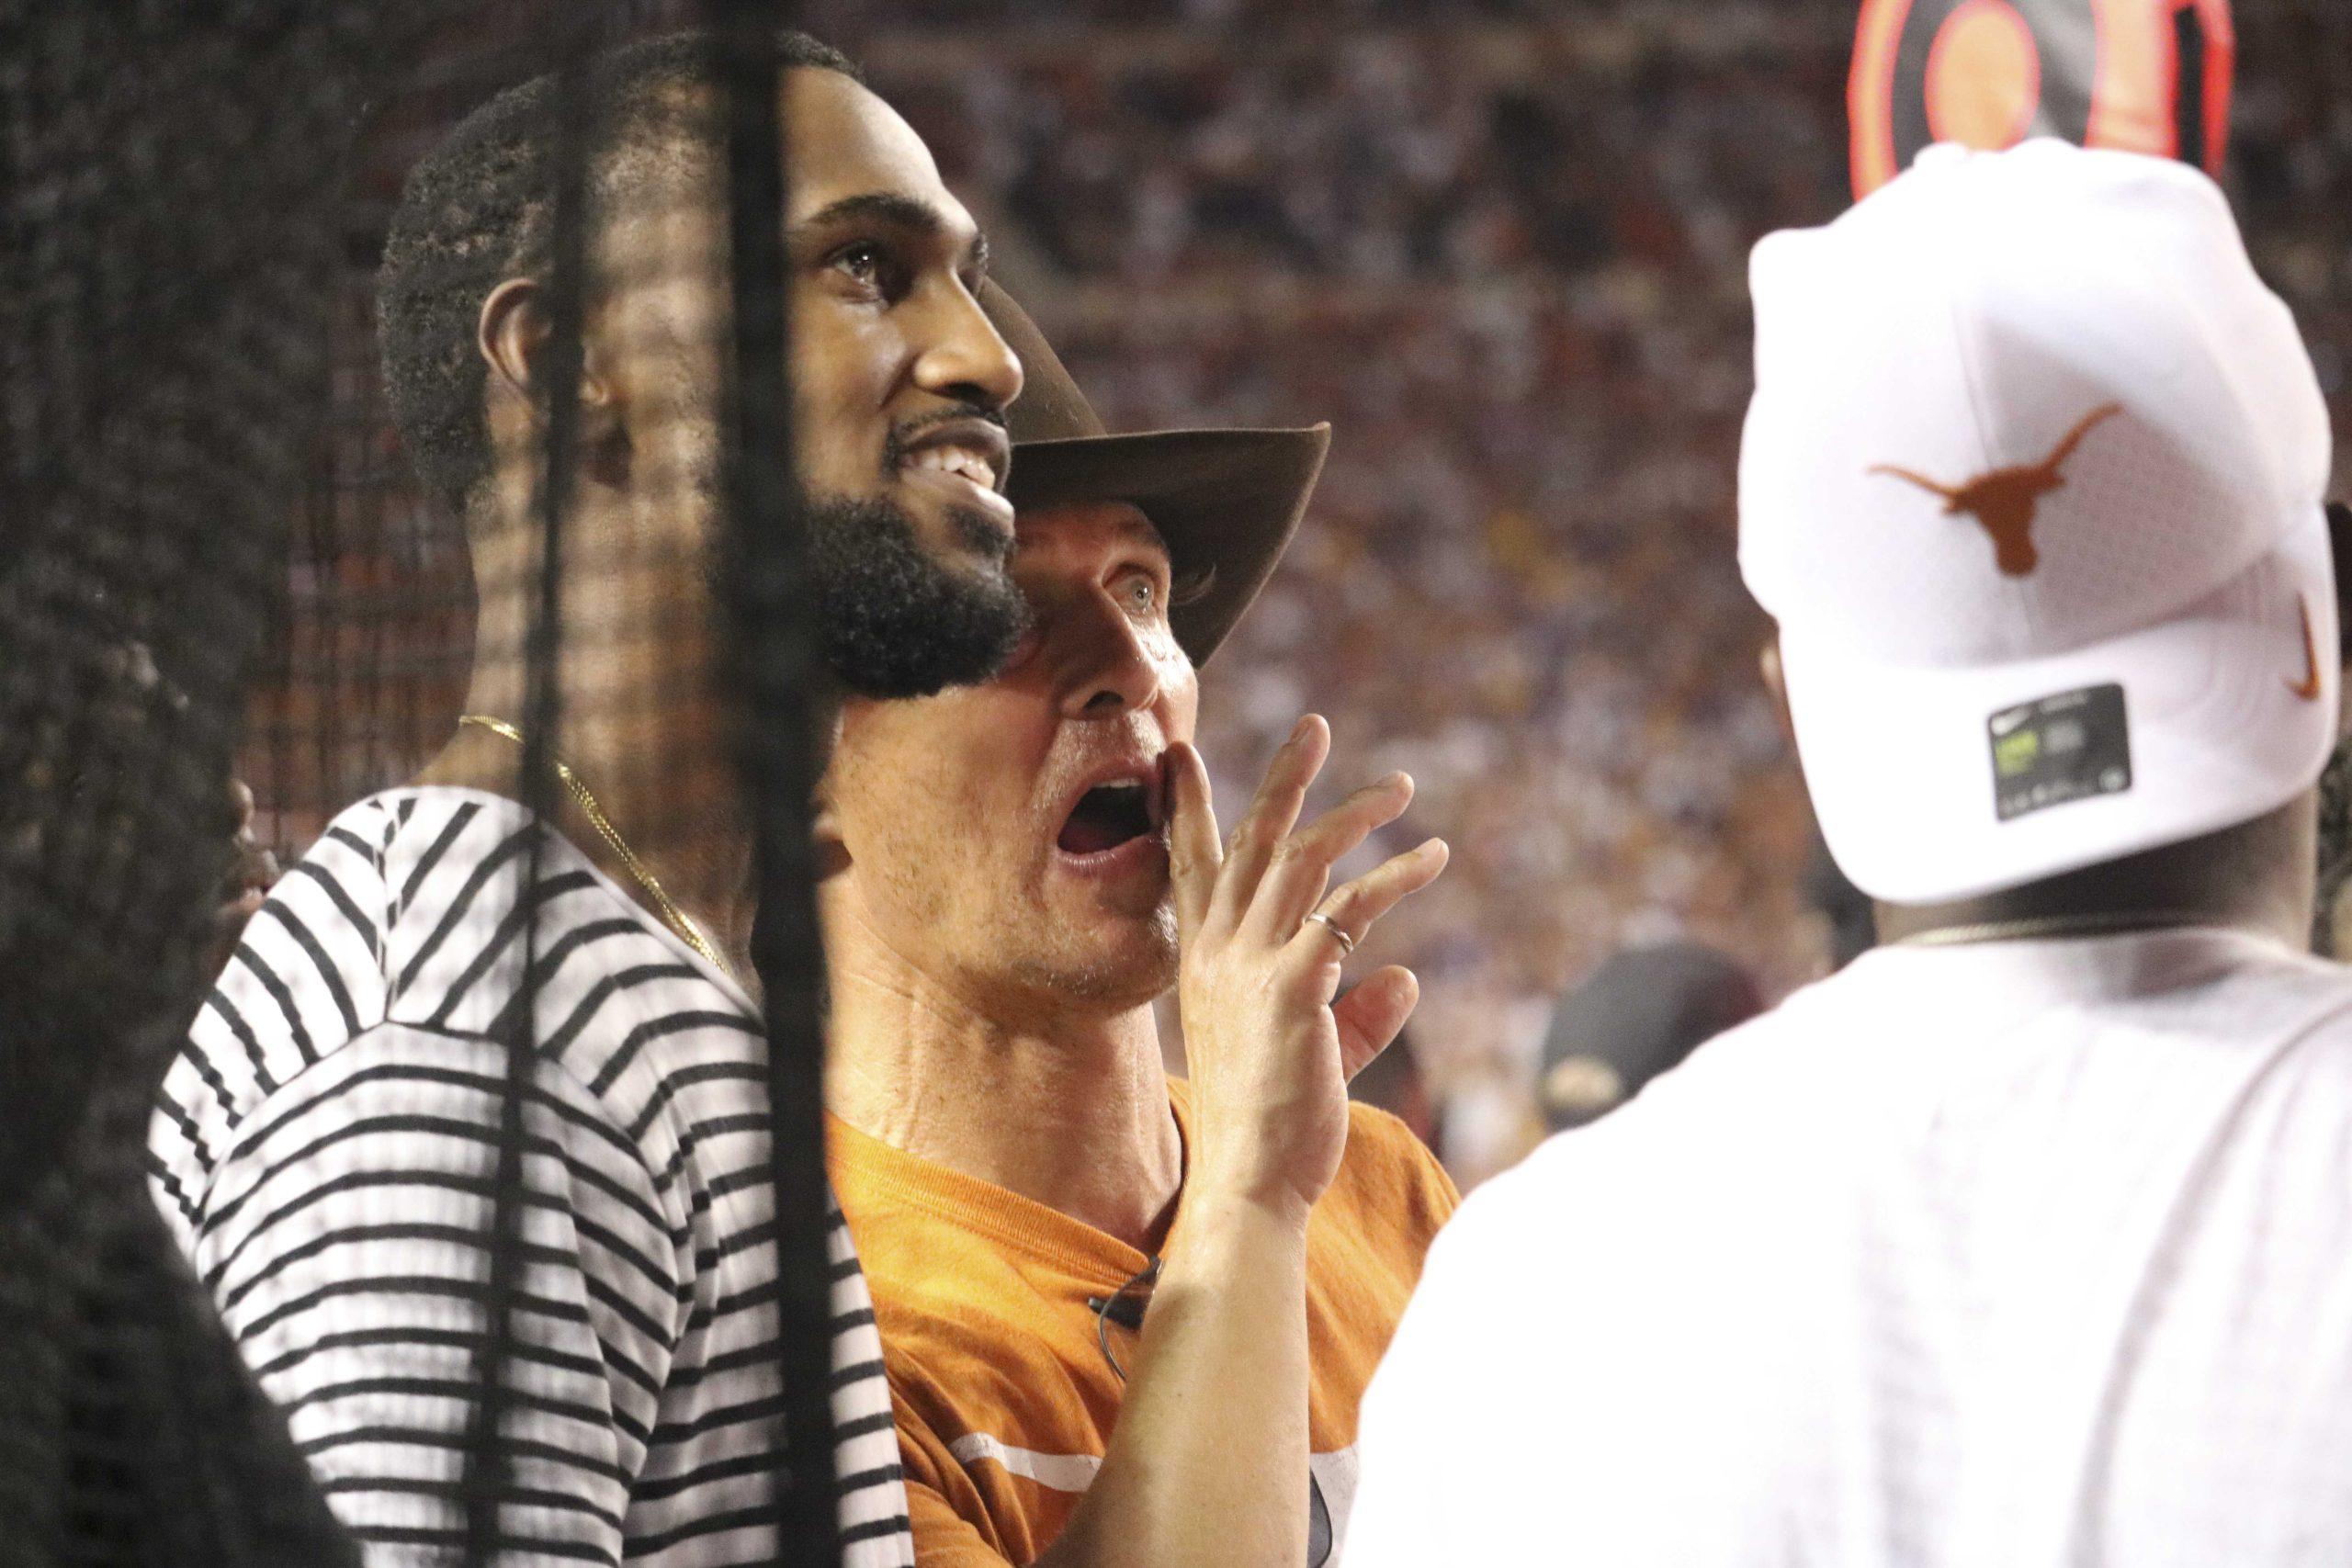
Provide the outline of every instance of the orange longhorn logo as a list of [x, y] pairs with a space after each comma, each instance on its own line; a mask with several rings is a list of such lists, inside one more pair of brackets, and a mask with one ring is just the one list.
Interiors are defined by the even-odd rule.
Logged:
[[2093, 426], [2122, 412], [2120, 404], [2109, 403], [2086, 415], [2041, 463], [1995, 469], [1954, 489], [1907, 469], [1889, 465], [1873, 466], [1867, 473], [1898, 477], [1945, 500], [1945, 515], [1973, 514], [1993, 540], [1996, 566], [2006, 576], [2030, 576], [2040, 561], [2030, 533], [2041, 498], [2065, 486], [2061, 469]]
[[2316, 641], [2306, 600], [2299, 594], [2298, 601], [2306, 667], [2302, 680], [2288, 682], [2289, 689], [2299, 698], [2307, 702], [2318, 701], [2324, 692]]

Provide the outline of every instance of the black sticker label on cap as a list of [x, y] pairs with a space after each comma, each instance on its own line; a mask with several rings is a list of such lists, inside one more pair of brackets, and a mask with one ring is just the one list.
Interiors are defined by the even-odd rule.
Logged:
[[2002, 822], [2072, 801], [2122, 792], [2131, 788], [2132, 772], [2123, 688], [2110, 683], [2050, 696], [1997, 712], [1987, 720], [1997, 816]]

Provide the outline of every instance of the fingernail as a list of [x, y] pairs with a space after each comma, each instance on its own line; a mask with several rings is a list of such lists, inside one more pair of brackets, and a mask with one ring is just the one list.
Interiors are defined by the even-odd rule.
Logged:
[[1301, 716], [1295, 723], [1288, 739], [1288, 744], [1296, 744], [1304, 740], [1310, 729], [1312, 716]]

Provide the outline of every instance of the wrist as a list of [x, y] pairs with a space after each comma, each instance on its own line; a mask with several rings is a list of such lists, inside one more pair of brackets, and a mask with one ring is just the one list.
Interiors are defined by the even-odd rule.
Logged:
[[1234, 1173], [1203, 1169], [1195, 1171], [1187, 1180], [1170, 1237], [1171, 1247], [1179, 1235], [1198, 1235], [1211, 1233], [1304, 1238], [1313, 1201], [1286, 1183]]

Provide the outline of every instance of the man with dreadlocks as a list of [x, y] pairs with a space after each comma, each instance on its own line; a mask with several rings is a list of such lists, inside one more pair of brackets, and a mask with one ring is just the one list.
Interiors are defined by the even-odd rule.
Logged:
[[[514, 780], [532, 714], [525, 662], [549, 543], [537, 503], [561, 310], [549, 279], [559, 98], [541, 78], [480, 108], [413, 174], [386, 249], [379, 295], [387, 378], [406, 440], [427, 481], [465, 520], [480, 593], [475, 666], [461, 727], [415, 782], [345, 810], [261, 910], [169, 1075], [153, 1139], [160, 1190], [204, 1279], [342, 1515], [382, 1562], [432, 1560], [465, 1540], [468, 1430], [501, 1337], [490, 1309], [507, 1040], [527, 1029], [535, 1047], [523, 1113], [522, 1212], [497, 1538], [509, 1561], [594, 1560], [675, 1565], [765, 1561], [776, 1549], [767, 1499], [777, 1452], [777, 1277], [763, 1035], [749, 961], [752, 860], [725, 712], [714, 691], [723, 234], [715, 41], [684, 34], [602, 56], [590, 72], [588, 284], [580, 303], [576, 462], [560, 546], [557, 733], [542, 735], [564, 789], [554, 834], [532, 821]], [[809, 492], [813, 587], [836, 671], [850, 688], [900, 696], [989, 673], [1019, 636], [1002, 410], [1021, 390], [1022, 368], [975, 302], [983, 244], [916, 135], [828, 49], [795, 35], [781, 43], [791, 179], [786, 220], [798, 469]], [[852, 1564], [912, 1561], [878, 1344], [862, 1276], [839, 1224], [831, 1234], [842, 1536]]]

